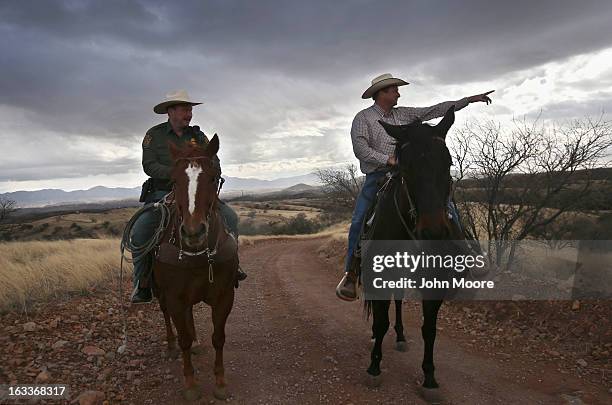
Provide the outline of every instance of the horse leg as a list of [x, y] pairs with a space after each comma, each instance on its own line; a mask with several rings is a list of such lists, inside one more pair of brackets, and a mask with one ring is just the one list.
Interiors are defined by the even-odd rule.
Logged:
[[443, 300], [425, 300], [422, 302], [423, 314], [422, 336], [424, 341], [424, 356], [422, 364], [422, 368], [424, 372], [423, 392], [429, 402], [440, 402], [439, 393], [437, 389], [439, 386], [435, 379], [434, 374], [435, 369], [433, 359], [434, 345], [436, 334], [436, 325], [438, 312]]
[[376, 386], [380, 384], [380, 363], [382, 359], [382, 344], [384, 337], [388, 330], [389, 324], [389, 312], [390, 301], [374, 300], [372, 303], [373, 325], [373, 329], [375, 340], [371, 355], [371, 363], [367, 371], [368, 375], [371, 377], [370, 380], [371, 385]]
[[225, 341], [225, 327], [227, 319], [231, 311], [233, 304], [233, 289], [230, 295], [224, 299], [212, 308], [213, 331], [212, 338], [212, 343], [215, 350], [215, 361], [214, 365], [215, 383], [213, 394], [217, 399], [224, 400], [227, 398], [226, 385], [224, 373], [223, 354], [223, 349]]
[[167, 306], [163, 294], [159, 294], [158, 299], [160, 308], [163, 314], [164, 318], [166, 331], [167, 351], [167, 356], [173, 359], [178, 356], [178, 351], [176, 345], [176, 338], [173, 331], [172, 326], [170, 315], [167, 310]]
[[171, 318], [167, 310], [164, 309], [163, 312], [165, 323], [166, 328], [167, 350], [167, 356], [172, 359], [176, 359], [179, 353], [176, 344], [176, 338], [173, 332], [171, 321]]
[[189, 307], [189, 313], [187, 319], [189, 322], [189, 328], [193, 341], [191, 350], [192, 354], [198, 355], [204, 353], [204, 349], [197, 337], [194, 320], [193, 313], [193, 307]]
[[375, 324], [376, 323], [372, 322], [372, 328], [371, 326], [372, 331], [371, 340], [371, 344], [373, 345], [375, 341]]
[[[201, 397], [201, 393], [199, 389], [195, 384], [194, 371], [191, 358], [191, 353], [192, 337], [188, 319], [191, 314], [190, 306], [180, 305], [171, 306], [171, 316], [177, 331], [179, 345], [182, 351], [183, 365], [183, 372], [185, 380], [185, 388], [184, 395], [187, 400], [194, 401]], [[191, 318], [191, 322], [193, 322], [193, 318]]]
[[395, 324], [394, 328], [396, 333], [396, 350], [402, 352], [406, 351], [406, 340], [404, 335], [404, 331], [402, 317], [402, 305], [403, 299], [395, 299]]

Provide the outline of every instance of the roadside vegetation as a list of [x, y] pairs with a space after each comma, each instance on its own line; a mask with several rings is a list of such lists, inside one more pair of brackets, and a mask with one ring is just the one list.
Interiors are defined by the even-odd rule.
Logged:
[[[0, 311], [14, 309], [26, 311], [30, 302], [61, 298], [66, 292], [87, 292], [89, 288], [106, 286], [110, 290], [115, 289], [108, 282], [117, 279], [120, 264], [119, 239], [74, 239], [76, 240], [54, 241], [0, 242]], [[128, 278], [132, 268], [130, 264], [123, 264]]]

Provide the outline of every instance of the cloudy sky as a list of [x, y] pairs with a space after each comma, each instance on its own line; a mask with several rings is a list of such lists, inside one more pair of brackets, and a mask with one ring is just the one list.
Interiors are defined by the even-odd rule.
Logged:
[[362, 1], [173, 1], [7, 1], [0, 2], [0, 192], [46, 188], [81, 189], [98, 185], [134, 187], [144, 179], [140, 162], [140, 144], [147, 129], [165, 119], [151, 110], [170, 90], [185, 89], [204, 104], [194, 108], [194, 123], [208, 134], [220, 134], [223, 171], [228, 176], [270, 179], [308, 173], [317, 168], [355, 162], [348, 133], [353, 116], [372, 102], [359, 98], [373, 77], [388, 71], [412, 83], [401, 89], [400, 105], [423, 106], [495, 89], [493, 105], [472, 104], [458, 114], [457, 126], [467, 119], [507, 120], [541, 112], [545, 119], [558, 120], [612, 113], [612, 1]]

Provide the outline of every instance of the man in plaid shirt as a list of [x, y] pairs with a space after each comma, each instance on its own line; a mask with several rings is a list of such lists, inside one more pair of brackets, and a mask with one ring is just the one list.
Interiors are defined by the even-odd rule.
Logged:
[[[355, 117], [352, 124], [351, 135], [354, 153], [360, 162], [360, 169], [366, 176], [365, 180], [355, 205], [348, 237], [348, 251], [345, 263], [345, 274], [335, 291], [340, 299], [353, 302], [357, 297], [356, 287], [357, 277], [350, 265], [353, 253], [356, 246], [364, 217], [378, 190], [377, 181], [384, 177], [389, 168], [397, 164], [394, 154], [395, 146], [395, 140], [387, 134], [378, 121], [380, 120], [393, 125], [409, 124], [417, 120], [425, 121], [444, 116], [447, 110], [454, 105], [456, 112], [474, 102], [484, 102], [488, 104], [492, 101], [488, 96], [492, 91], [453, 101], [444, 102], [428, 107], [395, 107], [400, 96], [397, 87], [410, 84], [402, 80], [394, 77], [388, 72], [373, 79], [370, 86], [362, 95], [363, 99], [371, 98], [375, 101], [373, 105], [359, 112]], [[455, 221], [459, 221], [454, 206], [450, 203], [451, 213]]]

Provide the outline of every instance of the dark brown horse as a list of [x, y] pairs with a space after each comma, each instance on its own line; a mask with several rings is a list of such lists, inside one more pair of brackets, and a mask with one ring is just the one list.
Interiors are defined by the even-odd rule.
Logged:
[[[397, 141], [396, 153], [399, 163], [399, 172], [389, 185], [388, 191], [382, 195], [377, 210], [380, 214], [371, 235], [371, 240], [446, 240], [457, 241], [465, 239], [458, 227], [449, 220], [447, 205], [449, 197], [451, 178], [450, 174], [451, 158], [445, 142], [445, 137], [454, 120], [454, 108], [450, 108], [439, 125], [433, 126], [418, 122], [410, 125], [394, 126], [381, 122], [387, 133]], [[426, 399], [435, 403], [439, 395], [437, 391], [438, 385], [434, 375], [435, 368], [433, 358], [437, 316], [443, 299], [423, 299], [423, 324], [421, 329], [424, 342], [424, 353], [422, 367], [424, 374], [423, 388]], [[390, 299], [366, 300], [366, 310], [373, 315], [373, 333], [374, 343], [371, 354], [371, 362], [367, 371], [374, 384], [378, 384], [381, 372], [380, 365], [382, 357], [382, 341], [389, 327], [389, 315]], [[397, 309], [398, 317], [401, 320], [401, 309]]]
[[217, 207], [220, 176], [220, 168], [215, 164], [219, 141], [216, 134], [205, 148], [190, 145], [183, 149], [169, 145], [174, 164], [171, 176], [174, 182], [173, 191], [174, 200], [169, 223], [153, 263], [154, 289], [164, 316], [167, 335], [168, 351], [170, 355], [178, 354], [171, 321], [175, 326], [183, 359], [185, 383], [185, 397], [189, 400], [200, 398], [201, 392], [195, 381], [191, 355], [192, 344], [196, 338], [192, 307], [202, 301], [211, 306], [213, 327], [212, 343], [216, 353], [214, 367], [215, 381], [214, 396], [219, 399], [227, 398], [223, 361], [223, 348], [225, 340], [225, 324], [233, 306], [235, 277], [238, 265], [237, 242], [225, 229], [222, 218]]

